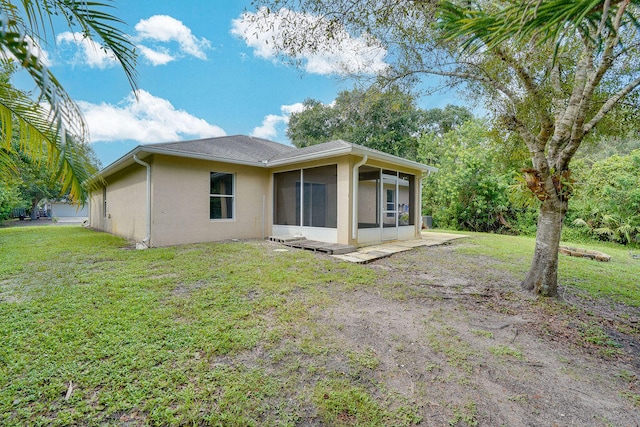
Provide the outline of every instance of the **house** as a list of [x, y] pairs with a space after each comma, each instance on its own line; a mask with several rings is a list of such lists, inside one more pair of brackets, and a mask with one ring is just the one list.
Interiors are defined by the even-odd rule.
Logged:
[[420, 234], [421, 178], [435, 168], [340, 140], [298, 149], [268, 140], [247, 136], [238, 135], [187, 141], [140, 145], [98, 173], [90, 196], [89, 225], [93, 228], [121, 236], [149, 247], [156, 247], [210, 241], [297, 235], [324, 242], [363, 245], [392, 240], [417, 238]]
[[83, 219], [88, 217], [88, 205], [78, 206], [73, 204], [68, 201], [64, 200], [56, 200], [47, 203], [48, 209], [51, 213], [50, 216], [57, 218], [74, 218]]

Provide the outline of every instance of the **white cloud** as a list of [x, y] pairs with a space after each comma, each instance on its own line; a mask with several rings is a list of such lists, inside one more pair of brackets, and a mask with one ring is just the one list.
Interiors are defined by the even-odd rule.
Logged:
[[[211, 48], [210, 42], [205, 38], [199, 38], [194, 35], [191, 30], [180, 21], [167, 15], [155, 15], [138, 22], [135, 27], [136, 32], [131, 38], [141, 56], [154, 66], [163, 65], [185, 56], [190, 56], [203, 60], [207, 59], [206, 51]], [[81, 33], [63, 32], [56, 37], [57, 44], [62, 47], [68, 44], [74, 45], [78, 50], [72, 62], [79, 64], [85, 64], [92, 68], [106, 69], [117, 64], [115, 57], [111, 51], [102, 47], [97, 43], [85, 37]], [[171, 50], [167, 43], [177, 43], [177, 49]]]
[[252, 131], [251, 136], [268, 139], [272, 139], [278, 137], [278, 126], [288, 124], [291, 114], [294, 113], [301, 112], [304, 108], [303, 103], [298, 103], [294, 104], [281, 106], [281, 115], [270, 114], [265, 117], [261, 125], [257, 127]]
[[252, 131], [251, 136], [268, 139], [275, 138], [278, 134], [277, 126], [282, 123], [285, 123], [285, 117], [271, 114], [264, 117], [263, 124], [257, 127]]
[[164, 65], [175, 60], [175, 57], [169, 53], [165, 51], [155, 50], [142, 45], [138, 45], [138, 49], [140, 54], [148, 60], [151, 64], [155, 66], [160, 65]]
[[143, 90], [138, 90], [138, 101], [132, 93], [117, 105], [103, 103], [98, 105], [82, 101], [78, 102], [88, 124], [92, 141], [109, 141], [132, 140], [141, 143], [148, 143], [172, 141], [194, 138], [201, 138], [221, 136], [227, 135], [224, 130], [184, 111], [176, 109], [168, 100], [154, 96]]
[[100, 45], [82, 35], [82, 33], [74, 32], [64, 32], [59, 34], [56, 38], [58, 45], [71, 44], [77, 46], [79, 50], [76, 55], [74, 62], [87, 64], [91, 68], [105, 69], [116, 65], [117, 63], [113, 52], [100, 46]]
[[[136, 34], [134, 39], [140, 42], [140, 46], [145, 47], [141, 43], [146, 41], [166, 43], [171, 42], [177, 42], [179, 46], [179, 53], [188, 55], [203, 60], [207, 58], [206, 51], [211, 48], [210, 42], [205, 38], [198, 38], [194, 36], [191, 30], [180, 21], [168, 15], [155, 15], [149, 18], [141, 20], [135, 26]], [[147, 54], [153, 52], [155, 55], [162, 51], [146, 47], [144, 52], [141, 48], [141, 54], [151, 61], [153, 65], [158, 65]], [[165, 55], [172, 56], [168, 54], [164, 52]]]
[[294, 104], [281, 106], [281, 111], [289, 116], [294, 113], [298, 113], [303, 111], [305, 108], [303, 103], [296, 103]]
[[[383, 72], [389, 65], [385, 62], [387, 50], [374, 38], [365, 34], [359, 37], [353, 37], [343, 28], [332, 28], [331, 37], [326, 33], [328, 22], [320, 17], [292, 11], [284, 8], [274, 13], [267, 13], [264, 7], [254, 13], [246, 12], [232, 22], [231, 33], [244, 40], [247, 45], [253, 49], [255, 55], [261, 58], [276, 60], [278, 53], [282, 53], [303, 62], [307, 72], [324, 75], [333, 74], [371, 74]], [[288, 47], [305, 45], [314, 44], [316, 49], [304, 48], [295, 51]]]

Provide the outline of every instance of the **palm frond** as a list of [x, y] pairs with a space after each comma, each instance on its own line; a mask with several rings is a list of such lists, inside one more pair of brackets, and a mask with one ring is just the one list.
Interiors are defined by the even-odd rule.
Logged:
[[[17, 141], [21, 150], [34, 161], [46, 162], [50, 169], [58, 172], [54, 178], [61, 182], [64, 192], [69, 191], [71, 198], [79, 202], [86, 199], [87, 191], [83, 183], [94, 172], [90, 165], [81, 157], [77, 141], [68, 132], [61, 136], [61, 132], [65, 132], [64, 128], [52, 127], [50, 119], [50, 112], [19, 91], [3, 85], [0, 89], [0, 125], [2, 129], [2, 137], [5, 142], [4, 151], [11, 152], [11, 140]], [[15, 126], [19, 127], [16, 132]]]
[[[462, 40], [461, 45], [463, 49], [472, 51], [482, 48], [492, 49], [509, 40], [519, 43], [534, 41], [539, 44], [551, 42], [556, 44], [556, 50], [561, 47], [563, 39], [577, 31], [589, 34], [588, 28], [601, 30], [605, 28], [612, 29], [613, 16], [620, 7], [627, 7], [627, 0], [540, 0], [517, 2], [513, 2], [495, 12], [485, 10], [479, 7], [470, 7], [468, 2], [463, 7], [453, 1], [445, 0], [440, 5], [437, 27], [442, 31], [444, 40]], [[624, 15], [632, 25], [637, 26], [637, 19], [627, 8]], [[631, 5], [640, 5], [640, 0], [628, 0]]]
[[[116, 27], [124, 22], [107, 11], [114, 7], [111, 0], [94, 1], [78, 0], [0, 0], [0, 57], [16, 61], [31, 77], [39, 89], [38, 102], [7, 85], [0, 86], [0, 124], [5, 148], [10, 150], [12, 142], [17, 137], [21, 149], [33, 158], [46, 159], [50, 167], [57, 172], [56, 177], [74, 200], [83, 201], [87, 193], [83, 184], [91, 175], [90, 165], [83, 157], [80, 147], [89, 137], [84, 119], [78, 107], [46, 65], [41, 53], [33, 48], [33, 42], [38, 43], [46, 38], [47, 31], [55, 33], [51, 17], [55, 15], [64, 17], [69, 28], [78, 27], [84, 36], [99, 43], [113, 54], [121, 66], [134, 92], [137, 87], [135, 70], [136, 56], [135, 48], [128, 36]], [[48, 106], [44, 107], [39, 103], [44, 100]], [[4, 170], [5, 161], [0, 166]]]
[[45, 38], [47, 33], [55, 33], [54, 25], [51, 19], [52, 15], [63, 16], [69, 28], [79, 27], [80, 32], [84, 36], [101, 44], [103, 48], [110, 50], [120, 64], [134, 92], [137, 87], [137, 75], [135, 69], [137, 54], [131, 39], [117, 27], [126, 23], [122, 20], [107, 11], [115, 9], [114, 2], [110, 0], [97, 1], [77, 0], [21, 0], [19, 9], [12, 0], [0, 0], [0, 4], [4, 15], [14, 22], [21, 32], [36, 40], [41, 40]]
[[15, 163], [12, 158], [9, 151], [4, 148], [0, 148], [0, 182], [9, 179], [12, 174], [14, 175], [18, 173], [17, 167], [16, 167]]
[[125, 24], [123, 20], [104, 10], [115, 9], [112, 0], [102, 1], [70, 0], [45, 0], [44, 4], [54, 4], [59, 7], [66, 19], [69, 26], [79, 25], [84, 35], [92, 39], [98, 38], [102, 43], [103, 47], [111, 51], [121, 66], [135, 94], [137, 87], [137, 76], [135, 69], [137, 57], [135, 47], [130, 38], [115, 26]]

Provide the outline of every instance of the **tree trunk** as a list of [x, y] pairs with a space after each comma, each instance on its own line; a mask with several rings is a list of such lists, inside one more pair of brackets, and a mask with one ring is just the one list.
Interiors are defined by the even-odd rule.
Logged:
[[522, 288], [540, 295], [550, 297], [557, 296], [558, 251], [560, 240], [563, 220], [567, 209], [567, 205], [566, 201], [554, 200], [550, 197], [541, 204], [537, 227], [535, 252], [530, 269], [526, 277], [522, 283]]
[[38, 211], [37, 206], [38, 200], [33, 198], [32, 203], [30, 217], [31, 220], [37, 220], [38, 218]]

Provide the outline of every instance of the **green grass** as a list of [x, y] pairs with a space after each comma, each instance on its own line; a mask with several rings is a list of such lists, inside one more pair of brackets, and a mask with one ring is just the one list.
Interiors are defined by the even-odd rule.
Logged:
[[526, 360], [521, 350], [517, 349], [504, 345], [493, 346], [488, 348], [489, 352], [495, 355], [504, 358], [509, 359]]
[[[421, 422], [420, 411], [379, 382], [381, 355], [370, 348], [356, 350], [333, 338], [330, 326], [318, 322], [318, 315], [345, 292], [386, 290], [389, 284], [380, 282], [386, 273], [364, 266], [337, 262], [303, 251], [274, 252], [274, 247], [259, 241], [200, 244], [138, 251], [130, 249], [123, 239], [77, 227], [0, 228], [0, 425], [186, 425], [265, 426], [325, 423], [332, 425], [382, 425], [409, 426]], [[640, 306], [637, 278], [640, 274], [639, 262], [628, 257], [624, 247], [594, 247], [613, 256], [612, 262], [602, 264], [582, 259], [561, 259], [561, 282], [634, 306]], [[435, 313], [425, 338], [430, 348], [441, 355], [457, 381], [463, 381], [483, 355], [477, 352]], [[503, 236], [474, 234], [457, 250], [502, 260], [505, 270], [525, 272], [529, 263], [534, 240]], [[475, 425], [478, 410], [471, 403], [450, 409], [453, 424]], [[582, 330], [588, 343], [602, 339], [600, 331], [586, 326]], [[496, 348], [494, 355], [517, 358], [510, 348]], [[476, 329], [474, 335], [490, 339], [493, 334]], [[439, 366], [427, 365], [427, 372]]]
[[[0, 352], [0, 425], [53, 425], [115, 423], [127, 421], [143, 424], [294, 425], [303, 406], [312, 403], [301, 398], [299, 405], [283, 403], [282, 395], [291, 394], [286, 378], [268, 374], [258, 359], [253, 363], [230, 362], [232, 356], [249, 352], [257, 346], [275, 347], [308, 321], [309, 311], [327, 301], [322, 289], [335, 283], [364, 286], [373, 281], [373, 273], [362, 266], [320, 260], [308, 252], [274, 252], [257, 243], [202, 244], [138, 251], [127, 249], [122, 239], [76, 227], [0, 229]], [[295, 296], [303, 290], [306, 296], [301, 300]], [[71, 383], [72, 393], [65, 399]]]
[[[606, 297], [613, 301], [625, 304], [634, 307], [640, 307], [640, 260], [630, 257], [630, 249], [621, 245], [609, 243], [586, 243], [573, 244], [568, 241], [560, 244], [596, 250], [608, 254], [612, 259], [608, 262], [600, 262], [583, 258], [571, 257], [559, 254], [559, 272], [558, 279], [560, 285], [575, 288], [585, 292], [594, 297]], [[477, 233], [465, 233], [472, 236], [457, 251], [466, 254], [492, 257], [504, 262], [501, 268], [522, 278], [529, 269], [535, 245], [535, 238], [527, 237]]]

